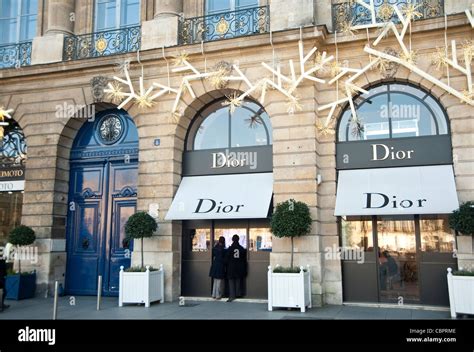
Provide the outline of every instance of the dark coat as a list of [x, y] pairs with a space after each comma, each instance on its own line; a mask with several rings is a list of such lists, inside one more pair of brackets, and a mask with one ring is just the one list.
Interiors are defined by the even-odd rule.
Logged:
[[240, 279], [246, 277], [247, 273], [247, 262], [246, 251], [238, 242], [234, 242], [227, 250], [226, 258], [227, 268], [227, 277], [230, 279]]
[[225, 266], [225, 257], [226, 251], [224, 247], [225, 246], [217, 245], [212, 249], [212, 262], [209, 274], [210, 277], [217, 279], [224, 279], [226, 274], [225, 271], [226, 267]]
[[5, 277], [7, 273], [6, 272], [6, 263], [5, 259], [0, 258], [0, 288], [4, 288]]

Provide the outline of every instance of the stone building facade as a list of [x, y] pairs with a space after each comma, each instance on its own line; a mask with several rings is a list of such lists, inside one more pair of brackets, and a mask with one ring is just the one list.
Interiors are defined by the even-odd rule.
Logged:
[[[58, 107], [65, 103], [77, 106], [93, 106], [96, 113], [117, 107], [103, 91], [105, 84], [118, 74], [117, 64], [130, 59], [130, 75], [136, 82], [142, 71], [135, 52], [67, 61], [63, 60], [65, 37], [69, 35], [83, 35], [94, 32], [94, 1], [49, 0], [39, 2], [36, 33], [32, 46], [31, 65], [0, 70], [0, 105], [14, 110], [13, 118], [23, 130], [28, 148], [21, 222], [35, 229], [40, 254], [37, 266], [39, 292], [52, 288], [54, 281], [65, 282], [67, 257], [66, 249], [70, 183], [70, 162], [71, 150], [78, 132], [87, 120], [77, 116], [57, 116]], [[185, 19], [205, 15], [205, 1], [141, 0], [140, 5], [141, 27], [141, 49], [139, 54], [146, 86], [152, 82], [168, 83], [168, 74], [172, 87], [178, 87], [182, 74], [169, 71], [172, 57], [184, 49], [194, 66], [203, 71], [223, 61], [230, 63], [238, 61], [240, 68], [252, 82], [261, 78], [262, 62], [271, 63], [275, 55], [280, 63], [298, 59], [298, 41], [303, 41], [306, 52], [314, 46], [349, 63], [351, 67], [363, 68], [369, 60], [363, 49], [366, 43], [375, 40], [378, 32], [362, 30], [356, 33], [334, 33], [331, 17], [332, 1], [300, 0], [298, 6], [288, 7], [288, 2], [278, 0], [260, 1], [260, 5], [269, 6], [270, 32], [221, 40], [183, 45], [179, 43], [180, 13]], [[298, 90], [301, 109], [290, 116], [287, 111], [287, 99], [275, 90], [269, 90], [263, 107], [271, 120], [273, 147], [273, 205], [292, 198], [309, 204], [313, 223], [310, 235], [295, 240], [295, 264], [311, 266], [313, 305], [343, 304], [343, 276], [341, 260], [326, 259], [325, 249], [341, 245], [337, 218], [334, 214], [337, 190], [336, 145], [337, 134], [324, 134], [316, 127], [317, 121], [325, 119], [328, 113], [317, 108], [335, 101], [338, 95], [334, 86], [306, 81]], [[184, 115], [176, 122], [169, 118], [175, 96], [167, 93], [154, 106], [144, 109], [130, 103], [124, 107], [136, 126], [138, 133], [138, 149], [137, 210], [149, 211], [151, 205], [158, 209], [159, 228], [156, 234], [144, 242], [145, 262], [157, 266], [164, 264], [166, 300], [175, 300], [181, 295], [182, 263], [182, 221], [164, 220], [180, 185], [187, 132], [196, 114], [213, 101], [225, 97], [229, 90], [246, 91], [245, 83], [231, 83], [226, 90], [217, 90], [206, 80], [194, 81], [195, 99], [188, 94], [183, 97]], [[356, 83], [365, 89], [383, 83], [410, 83], [430, 93], [444, 108], [449, 120], [457, 195], [460, 202], [474, 199], [474, 126], [472, 122], [473, 108], [419, 75], [401, 66], [385, 77], [376, 69], [364, 73]], [[444, 47], [444, 36], [461, 43], [468, 38], [472, 40], [473, 30], [463, 10], [471, 7], [470, 1], [445, 0], [443, 12], [447, 15], [447, 30], [444, 16], [422, 19], [412, 24], [411, 31], [411, 44], [418, 52], [417, 66], [437, 78], [446, 79], [432, 67], [431, 56], [439, 46]], [[288, 264], [290, 255], [290, 240], [274, 238], [270, 264]], [[458, 266], [465, 267], [474, 263], [472, 239], [463, 237], [458, 243]], [[466, 89], [465, 76], [453, 70], [450, 75], [450, 85], [461, 92]], [[383, 48], [399, 49], [395, 37], [391, 35], [384, 40]], [[135, 243], [132, 262], [139, 263], [139, 243]], [[338, 119], [344, 106], [340, 106], [335, 112]]]

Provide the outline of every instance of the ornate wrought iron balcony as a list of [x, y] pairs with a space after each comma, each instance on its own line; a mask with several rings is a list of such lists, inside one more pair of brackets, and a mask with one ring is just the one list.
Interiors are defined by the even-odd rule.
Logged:
[[140, 49], [141, 39], [141, 26], [127, 27], [118, 29], [98, 32], [82, 35], [78, 35], [66, 36], [64, 39], [63, 60], [67, 61], [106, 56], [137, 51]]
[[1, 45], [0, 48], [0, 69], [27, 66], [31, 64], [32, 42], [30, 41], [15, 44]]
[[[374, 4], [377, 22], [386, 22], [391, 21], [396, 23], [400, 22], [392, 6], [395, 5], [401, 9], [410, 2], [417, 7], [417, 11], [422, 15], [419, 19], [423, 19], [439, 17], [444, 15], [444, 0], [374, 0]], [[347, 24], [358, 25], [362, 25], [372, 23], [371, 14], [369, 10], [363, 6], [353, 1], [347, 1], [331, 5], [332, 6], [333, 29], [340, 32]], [[368, 0], [364, 1], [369, 4]]]
[[270, 23], [269, 10], [268, 6], [243, 9], [234, 11], [219, 13], [200, 17], [188, 18], [184, 18], [180, 19], [179, 38], [179, 44], [191, 44], [204, 41], [210, 41], [269, 32]]

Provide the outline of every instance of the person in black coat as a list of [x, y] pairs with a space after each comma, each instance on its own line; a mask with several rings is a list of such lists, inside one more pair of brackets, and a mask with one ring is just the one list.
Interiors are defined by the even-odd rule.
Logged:
[[3, 294], [2, 294], [0, 311], [3, 312], [4, 309], [10, 307], [4, 304], [4, 303], [6, 295], [5, 278], [7, 273], [6, 272], [6, 261], [4, 255], [0, 256], [0, 289], [2, 289]]
[[227, 250], [226, 258], [227, 266], [227, 275], [229, 282], [229, 297], [228, 302], [232, 302], [236, 297], [242, 296], [241, 285], [242, 279], [246, 277], [247, 273], [247, 264], [246, 251], [239, 243], [239, 239], [240, 239], [238, 235], [234, 235], [232, 238], [233, 243]]
[[209, 275], [212, 279], [212, 297], [216, 299], [221, 299], [222, 297], [225, 277], [225, 256], [226, 252], [225, 245], [225, 238], [221, 236], [218, 241], [218, 242], [212, 250], [212, 262]]

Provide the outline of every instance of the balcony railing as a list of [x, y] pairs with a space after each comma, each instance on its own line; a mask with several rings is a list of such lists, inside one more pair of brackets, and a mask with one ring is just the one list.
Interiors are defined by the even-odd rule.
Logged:
[[15, 44], [3, 45], [0, 46], [0, 69], [8, 68], [12, 68], [14, 67], [19, 68], [25, 66], [31, 65], [32, 42], [28, 41]]
[[243, 9], [234, 11], [218, 13], [201, 17], [187, 18], [180, 19], [179, 36], [179, 44], [191, 44], [206, 41], [210, 41], [251, 35], [269, 32], [270, 24], [269, 10], [268, 6]]
[[114, 55], [119, 54], [137, 51], [140, 49], [141, 41], [141, 26], [127, 27], [114, 30], [103, 31], [82, 35], [71, 35], [64, 38], [63, 60], [66, 61]]
[[[418, 7], [417, 10], [422, 16], [416, 20], [439, 17], [444, 15], [444, 0], [374, 0], [374, 4], [376, 15], [376, 20], [378, 23], [391, 21], [396, 23], [400, 22], [392, 6], [395, 5], [400, 9], [410, 3]], [[351, 23], [353, 26], [369, 24], [372, 22], [371, 14], [369, 10], [363, 6], [355, 2], [347, 2], [332, 4], [333, 29], [340, 32], [346, 24]], [[368, 0], [364, 1], [369, 4]]]

